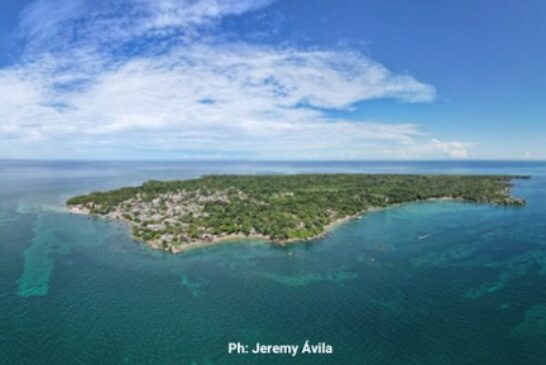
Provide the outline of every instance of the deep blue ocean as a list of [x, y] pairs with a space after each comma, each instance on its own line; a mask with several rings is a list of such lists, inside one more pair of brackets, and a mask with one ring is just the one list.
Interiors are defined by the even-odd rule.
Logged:
[[[546, 364], [546, 162], [332, 162], [328, 163], [186, 162], [64, 162], [0, 161], [0, 364], [357, 364]], [[527, 199], [526, 207], [501, 207], [460, 202], [435, 202], [413, 203], [370, 214], [334, 229], [325, 239], [282, 247], [260, 242], [227, 243], [175, 255], [154, 251], [132, 240], [125, 225], [67, 213], [64, 204], [67, 198], [81, 193], [139, 184], [149, 179], [189, 178], [212, 173], [309, 173], [313, 172], [349, 172], [484, 174], [529, 174], [533, 179], [515, 181], [513, 195]], [[302, 345], [308, 339], [312, 343], [325, 342], [334, 347], [333, 355], [229, 355], [228, 342]]]

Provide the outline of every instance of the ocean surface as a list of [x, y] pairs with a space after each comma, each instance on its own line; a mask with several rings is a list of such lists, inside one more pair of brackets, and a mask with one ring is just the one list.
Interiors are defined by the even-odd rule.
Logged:
[[[546, 364], [546, 162], [368, 162], [324, 163], [190, 162], [60, 162], [0, 161], [0, 364], [435, 364]], [[154, 251], [132, 240], [125, 225], [66, 213], [64, 203], [68, 197], [81, 193], [143, 183], [149, 179], [189, 178], [212, 173], [308, 173], [312, 172], [466, 173], [530, 174], [533, 179], [515, 181], [514, 195], [527, 199], [526, 207], [500, 207], [459, 202], [436, 202], [414, 203], [370, 214], [334, 229], [325, 239], [282, 247], [254, 241], [228, 243], [174, 255]], [[238, 341], [253, 347], [255, 343], [303, 345], [307, 339], [312, 343], [326, 342], [335, 348], [333, 355], [228, 355], [227, 343]]]

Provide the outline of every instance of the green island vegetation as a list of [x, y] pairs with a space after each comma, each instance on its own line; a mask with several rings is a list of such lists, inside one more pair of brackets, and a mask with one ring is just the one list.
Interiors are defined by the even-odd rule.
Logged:
[[511, 179], [528, 177], [524, 176], [483, 175], [408, 175], [386, 174], [300, 174], [296, 175], [210, 175], [190, 180], [160, 181], [149, 181], [137, 187], [127, 187], [105, 192], [96, 192], [71, 198], [66, 202], [73, 212], [103, 216], [127, 222], [131, 225], [133, 235], [156, 248], [176, 252], [194, 244], [213, 242], [228, 238], [246, 237], [259, 237], [280, 243], [304, 240], [320, 237], [330, 225], [344, 219], [357, 216], [373, 208], [382, 208], [401, 203], [438, 198], [454, 199], [502, 205], [524, 205], [524, 200], [511, 197]]

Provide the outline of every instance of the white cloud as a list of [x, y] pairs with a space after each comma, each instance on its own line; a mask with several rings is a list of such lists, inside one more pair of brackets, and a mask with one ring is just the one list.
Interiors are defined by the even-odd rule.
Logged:
[[468, 157], [468, 145], [464, 143], [455, 141], [445, 142], [440, 141], [436, 139], [432, 139], [431, 146], [441, 154], [446, 157], [458, 159], [464, 158]]
[[178, 41], [199, 36], [200, 32], [213, 25], [226, 16], [233, 16], [257, 10], [270, 4], [275, 0], [94, 0], [36, 0], [23, 10], [20, 21], [20, 32], [27, 42], [27, 58], [34, 58], [36, 53], [45, 50], [65, 50], [84, 45], [87, 47], [106, 48], [118, 46], [126, 42], [142, 39], [150, 38], [159, 44], [158, 38], [168, 41], [174, 40]]
[[[175, 49], [162, 56], [133, 59], [114, 69], [94, 74], [84, 88], [59, 89], [59, 85], [77, 81], [86, 73], [74, 68], [64, 73], [53, 72], [48, 62], [41, 60], [38, 65], [31, 64], [19, 70], [4, 70], [6, 103], [1, 107], [8, 117], [7, 125], [18, 126], [22, 136], [26, 136], [23, 121], [33, 121], [33, 132], [38, 122], [44, 137], [61, 137], [67, 133], [90, 134], [106, 134], [145, 130], [174, 132], [180, 130], [235, 132], [233, 137], [256, 136], [268, 137], [281, 133], [302, 134], [319, 130], [331, 138], [332, 133], [349, 133], [351, 137], [404, 141], [416, 131], [405, 125], [397, 129], [376, 123], [351, 123], [347, 121], [333, 121], [323, 112], [314, 108], [345, 108], [358, 101], [384, 97], [390, 97], [411, 101], [430, 98], [433, 89], [406, 76], [399, 77], [390, 73], [382, 66], [362, 56], [324, 51], [306, 51], [242, 45], [223, 46], [213, 45], [194, 45]], [[405, 133], [393, 133], [399, 129]]]
[[238, 15], [261, 8], [273, 2], [273, 0], [203, 0], [199, 1], [185, 0], [142, 0], [140, 1], [147, 4], [149, 18], [144, 24], [144, 29], [160, 29], [176, 27], [185, 27], [199, 25], [230, 15]]
[[[239, 43], [221, 44], [212, 40], [193, 39], [168, 45], [159, 52], [143, 52], [135, 56], [117, 57], [99, 44], [103, 36], [123, 42], [139, 35], [176, 30], [187, 31], [210, 25], [224, 16], [241, 14], [267, 5], [271, 1], [159, 0], [134, 0], [121, 2], [112, 10], [82, 1], [78, 3], [56, 0], [60, 9], [54, 16], [43, 0], [38, 0], [23, 13], [22, 28], [31, 39], [29, 49], [33, 56], [20, 65], [0, 70], [0, 139], [5, 147], [0, 153], [19, 151], [32, 144], [52, 155], [73, 151], [88, 156], [101, 151], [133, 151], [141, 157], [156, 150], [161, 154], [220, 155], [250, 158], [430, 158], [441, 156], [459, 158], [467, 156], [466, 145], [456, 142], [429, 141], [416, 125], [409, 123], [387, 123], [336, 118], [335, 110], [350, 109], [355, 103], [371, 99], [389, 98], [411, 103], [433, 101], [435, 88], [410, 76], [393, 73], [382, 65], [357, 52], [270, 46]], [[80, 26], [89, 34], [75, 40], [66, 38], [67, 30], [74, 30], [74, 21], [82, 18], [84, 13], [87, 17]], [[118, 13], [124, 4], [133, 6], [125, 13]], [[54, 46], [44, 43], [43, 37], [50, 37]], [[39, 20], [44, 17], [49, 21], [43, 24]]]
[[41, 35], [38, 33], [48, 33], [49, 36], [53, 30], [63, 23], [85, 15], [85, 11], [87, 7], [85, 0], [36, 0], [25, 8], [21, 13], [20, 26], [26, 37], [32, 38]]

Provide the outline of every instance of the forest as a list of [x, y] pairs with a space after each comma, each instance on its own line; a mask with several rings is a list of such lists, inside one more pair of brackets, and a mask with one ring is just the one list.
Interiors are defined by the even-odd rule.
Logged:
[[485, 175], [408, 175], [386, 174], [301, 174], [297, 175], [208, 175], [197, 179], [168, 181], [149, 181], [137, 187], [129, 187], [103, 192], [96, 192], [72, 198], [66, 203], [70, 206], [77, 206], [94, 215], [109, 215], [132, 223], [134, 235], [146, 241], [160, 242], [160, 246], [168, 249], [191, 241], [212, 240], [229, 235], [261, 235], [275, 241], [296, 240], [312, 238], [322, 233], [327, 225], [339, 219], [358, 215], [373, 207], [385, 207], [401, 203], [437, 198], [448, 198], [480, 203], [488, 203], [502, 205], [524, 205], [524, 200], [511, 197], [511, 181], [515, 178], [528, 178], [523, 176]]

